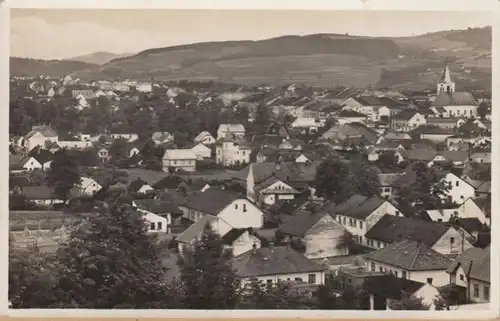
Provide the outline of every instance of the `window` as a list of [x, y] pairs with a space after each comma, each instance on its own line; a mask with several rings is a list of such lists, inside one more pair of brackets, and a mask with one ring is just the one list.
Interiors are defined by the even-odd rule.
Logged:
[[150, 226], [150, 230], [155, 230], [155, 223], [153, 222], [151, 222]]
[[379, 272], [383, 272], [383, 268], [381, 267], [379, 267]]
[[398, 272], [397, 271], [393, 271], [395, 276], [398, 277]]
[[269, 279], [266, 281], [268, 285], [272, 284], [272, 279]]
[[390, 188], [384, 188], [385, 193], [386, 192], [390, 192]]
[[473, 287], [473, 296], [476, 298], [480, 297], [479, 296], [479, 284], [474, 284]]
[[158, 222], [157, 224], [157, 228], [158, 230], [162, 230], [162, 222]]
[[442, 222], [442, 219], [437, 219], [437, 222]]
[[353, 227], [357, 227], [357, 221], [355, 220], [353, 220]]
[[483, 292], [484, 298], [485, 300], [489, 300], [489, 295], [490, 289], [489, 291], [489, 286], [486, 286], [486, 284], [483, 288]]
[[465, 275], [461, 274], [460, 273], [459, 278], [461, 281], [464, 281], [464, 276]]
[[238, 204], [235, 204], [235, 208], [237, 211], [238, 207]]
[[359, 228], [363, 229], [361, 228], [363, 228], [363, 223], [361, 220], [359, 223]]
[[343, 225], [346, 225], [346, 219], [344, 216], [343, 221]]
[[375, 271], [375, 263], [373, 262], [371, 262], [371, 271]]
[[454, 237], [450, 237], [450, 243], [453, 244], [455, 243], [455, 238]]
[[428, 282], [431, 286], [432, 285], [433, 279], [434, 278], [427, 278], [427, 284]]
[[381, 246], [381, 242], [379, 241], [377, 241], [377, 244], [380, 249]]
[[308, 282], [311, 284], [315, 284], [316, 282], [316, 274], [309, 274], [308, 277]]
[[455, 185], [458, 187], [459, 185], [459, 181], [456, 181]]
[[296, 280], [294, 281], [298, 282], [302, 282], [302, 278], [298, 277], [294, 279]]
[[407, 272], [406, 271], [402, 271], [402, 278], [405, 279], [407, 278]]
[[400, 212], [399, 211], [395, 211], [395, 215], [398, 216], [399, 216]]
[[246, 205], [247, 204], [243, 204], [243, 212], [247, 212]]

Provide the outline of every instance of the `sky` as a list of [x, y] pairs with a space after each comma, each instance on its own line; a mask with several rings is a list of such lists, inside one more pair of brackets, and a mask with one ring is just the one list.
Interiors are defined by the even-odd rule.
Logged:
[[150, 10], [82, 9], [12, 9], [10, 21], [11, 25], [11, 56], [41, 59], [65, 59], [100, 51], [116, 53], [135, 53], [147, 49], [199, 42], [234, 40], [258, 40], [287, 35], [303, 35], [317, 33], [335, 33], [370, 36], [408, 36], [444, 30], [486, 26], [491, 24], [490, 16], [481, 12], [453, 11], [400, 11], [396, 12], [380, 11], [370, 12], [360, 11], [244, 10], [176, 10], [160, 9]]

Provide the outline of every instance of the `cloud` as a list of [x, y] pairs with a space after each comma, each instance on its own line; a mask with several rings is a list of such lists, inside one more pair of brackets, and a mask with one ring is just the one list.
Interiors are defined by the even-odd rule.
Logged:
[[120, 30], [101, 26], [97, 24], [86, 22], [74, 22], [58, 25], [51, 24], [41, 19], [34, 17], [11, 18], [11, 56], [41, 59], [59, 59], [68, 58], [99, 51], [106, 51], [116, 53], [130, 53], [169, 44], [166, 35], [157, 34], [138, 29]]

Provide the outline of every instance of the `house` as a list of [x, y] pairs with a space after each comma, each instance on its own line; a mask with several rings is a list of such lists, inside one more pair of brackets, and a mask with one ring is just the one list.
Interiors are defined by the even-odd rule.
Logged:
[[191, 145], [186, 148], [188, 148], [195, 154], [198, 160], [202, 160], [204, 159], [211, 158], [212, 150], [204, 144], [200, 142], [192, 144]]
[[432, 221], [439, 222], [449, 222], [452, 217], [456, 216], [456, 217], [465, 219], [470, 218], [476, 218], [481, 224], [490, 225], [490, 219], [483, 211], [474, 201], [472, 198], [468, 198], [466, 201], [459, 205], [457, 205], [451, 208], [426, 210], [428, 216]]
[[454, 136], [456, 134], [453, 130], [439, 127], [423, 126], [422, 126], [416, 130], [420, 133], [420, 139], [425, 140], [423, 139], [430, 140], [431, 142], [440, 143], [444, 143], [448, 137]]
[[470, 160], [475, 163], [480, 163], [491, 164], [491, 152], [476, 152], [478, 153], [474, 153], [470, 156]]
[[387, 214], [395, 216], [404, 216], [397, 208], [388, 201], [379, 197], [379, 196], [368, 197], [360, 195], [352, 195], [349, 199], [333, 208], [332, 212], [335, 216], [337, 221], [351, 233], [358, 244], [364, 245], [368, 245], [368, 241], [365, 237], [366, 232], [370, 230], [375, 224]]
[[370, 229], [366, 232], [365, 237], [367, 241], [366, 246], [377, 249], [383, 248], [389, 244], [406, 239], [416, 240], [424, 243], [435, 251], [444, 255], [457, 254], [473, 246], [467, 239], [469, 233], [464, 233], [464, 231], [442, 223], [425, 221], [421, 219], [417, 219], [402, 217], [398, 217], [391, 215], [385, 215]]
[[80, 194], [83, 195], [93, 195], [103, 187], [93, 179], [88, 177], [81, 177], [80, 180], [80, 185], [77, 187]]
[[57, 198], [53, 193], [52, 189], [46, 186], [23, 186], [22, 189], [22, 194], [25, 195], [27, 200], [33, 202], [38, 205], [47, 206], [64, 203], [64, 201]]
[[465, 180], [450, 172], [446, 174], [442, 181], [446, 182], [450, 187], [450, 188], [446, 193], [448, 200], [452, 202], [457, 204], [461, 204], [469, 198], [474, 198], [475, 194], [475, 188]]
[[342, 141], [349, 138], [362, 138], [369, 142], [369, 144], [374, 144], [377, 142], [379, 134], [374, 130], [365, 126], [365, 125], [358, 123], [349, 123], [351, 124], [336, 125], [331, 128], [324, 133], [321, 137], [321, 139], [332, 141]]
[[100, 147], [97, 152], [99, 160], [104, 163], [109, 161], [111, 158], [111, 156], [109, 154], [108, 148], [104, 147]]
[[82, 150], [89, 149], [93, 147], [93, 143], [89, 141], [84, 141], [74, 140], [62, 141], [60, 140], [57, 142], [52, 143], [57, 145], [60, 149], [73, 149]]
[[211, 145], [216, 143], [216, 140], [211, 133], [207, 131], [203, 131], [194, 138], [194, 142], [199, 143], [201, 143], [205, 145]]
[[111, 134], [111, 136], [112, 139], [124, 139], [128, 141], [129, 142], [133, 142], [140, 138], [139, 137], [138, 134], [130, 133], [115, 133]]
[[330, 257], [349, 254], [347, 246], [342, 242], [347, 230], [328, 213], [320, 210], [315, 211], [300, 210], [292, 216], [279, 228], [285, 237], [284, 242], [298, 242], [305, 247], [305, 251], [304, 255], [308, 258], [315, 259]]
[[397, 277], [392, 274], [380, 274], [378, 275], [368, 275], [364, 280], [362, 286], [364, 290], [369, 296], [369, 310], [390, 310], [390, 307], [393, 302], [403, 300], [405, 295], [407, 295], [421, 299], [423, 304], [429, 306], [430, 311], [435, 309], [434, 301], [440, 297], [440, 292], [438, 288], [426, 282], [419, 282], [407, 279]]
[[398, 132], [408, 132], [414, 129], [426, 124], [426, 118], [422, 115], [416, 111], [412, 110], [405, 110], [391, 117], [391, 130]]
[[[247, 191], [247, 194], [252, 195], [256, 203], [261, 204], [272, 205], [276, 202], [280, 200], [293, 200], [297, 194], [301, 194], [296, 189], [285, 183], [276, 177], [272, 176], [258, 184], [253, 186], [247, 186], [247, 188], [252, 188], [252, 191]], [[250, 171], [249, 175], [252, 175], [251, 172], [254, 164], [250, 164]]]
[[72, 98], [84, 97], [86, 99], [93, 98], [94, 96], [94, 90], [92, 89], [78, 88], [80, 89], [72, 89], [71, 92]]
[[218, 126], [217, 135], [217, 140], [219, 140], [223, 138], [244, 138], [246, 133], [245, 127], [241, 124], [222, 124]]
[[479, 303], [490, 302], [491, 275], [490, 271], [491, 261], [491, 251], [490, 246], [484, 249], [476, 248], [472, 248], [460, 254], [450, 265], [446, 271], [449, 275], [449, 279], [450, 283], [467, 288], [467, 299]]
[[455, 129], [462, 126], [465, 122], [466, 121], [462, 118], [457, 119], [453, 118], [442, 118], [434, 117], [432, 118], [428, 118], [427, 121], [427, 125], [432, 126], [438, 127], [446, 129]]
[[313, 118], [311, 118], [297, 117], [290, 125], [290, 127], [293, 128], [301, 130], [301, 132], [305, 133], [306, 131], [313, 132], [317, 132], [319, 128], [323, 127], [326, 121]]
[[235, 271], [236, 275], [240, 278], [242, 287], [254, 281], [271, 285], [279, 284], [277, 282], [284, 282], [288, 281], [297, 284], [307, 283], [315, 286], [324, 284], [325, 280], [326, 268], [301, 254], [287, 246], [275, 246], [271, 244], [269, 247], [261, 248], [256, 247], [231, 259], [230, 263]]
[[229, 138], [222, 138], [217, 141], [216, 146], [216, 163], [220, 165], [227, 166], [232, 166], [246, 164], [250, 162], [250, 156], [252, 149], [245, 141], [241, 139]]
[[[371, 96], [367, 95], [368, 96], [364, 96], [352, 97], [347, 99], [342, 103], [347, 107], [352, 110], [363, 114], [373, 121], [379, 121], [381, 118], [381, 116], [390, 117], [390, 111], [387, 107], [383, 101], [376, 97]], [[383, 108], [382, 113], [380, 113], [380, 108]]]
[[261, 241], [259, 236], [250, 228], [233, 228], [228, 232], [221, 238], [225, 249], [231, 250], [233, 257], [240, 255], [252, 249], [255, 244], [256, 248], [261, 248]]
[[47, 142], [57, 142], [59, 137], [57, 133], [48, 125], [41, 125], [39, 126], [33, 126], [31, 131], [26, 135], [24, 139], [26, 152], [30, 151], [34, 148], [38, 146], [45, 148]]
[[[194, 192], [189, 195], [185, 203], [180, 208], [184, 213], [183, 217], [195, 223], [205, 216], [215, 216], [219, 222], [223, 222], [233, 228], [251, 228], [258, 229], [262, 227], [263, 223], [263, 212], [255, 204], [245, 197], [230, 191], [223, 190], [215, 188], [210, 188], [202, 192]], [[228, 231], [219, 230], [215, 231], [222, 235]]]
[[144, 214], [144, 218], [148, 225], [148, 233], [156, 233], [160, 232], [165, 233], [170, 233], [173, 218], [179, 217], [182, 215], [182, 211], [176, 206], [172, 202], [168, 201], [153, 199], [146, 199], [142, 200], [134, 200], [132, 204], [140, 212]]
[[397, 173], [381, 173], [377, 176], [379, 176], [380, 184], [380, 196], [385, 199], [390, 200], [393, 196], [392, 191], [392, 187], [393, 183], [403, 174]]
[[337, 122], [341, 125], [352, 123], [364, 123], [368, 120], [368, 116], [362, 113], [358, 112], [354, 110], [350, 110], [346, 109], [339, 112], [336, 116]]
[[154, 189], [146, 182], [139, 178], [137, 178], [137, 179], [129, 183], [128, 190], [133, 193], [140, 194], [145, 194], [149, 193], [154, 192]]
[[167, 132], [155, 132], [154, 134], [153, 132], [152, 138], [153, 142], [157, 145], [160, 145], [168, 143], [173, 142], [174, 138], [174, 137], [171, 133]]
[[455, 92], [455, 82], [451, 81], [450, 69], [446, 66], [443, 72], [442, 80], [437, 85], [437, 95], [434, 101], [432, 108], [434, 112], [442, 117], [444, 116], [453, 117], [464, 117], [468, 118], [477, 117], [477, 110], [478, 104], [472, 95], [467, 92]]
[[438, 287], [449, 284], [449, 278], [446, 272], [452, 261], [444, 255], [437, 252], [424, 243], [416, 240], [402, 240], [402, 241], [391, 243], [383, 248], [364, 255], [365, 262], [367, 270], [390, 273], [397, 277], [423, 283], [428, 283], [433, 286]]
[[35, 158], [30, 156], [14, 155], [9, 155], [9, 171], [14, 172], [28, 171], [32, 171], [36, 169], [42, 169], [43, 165], [38, 162]]
[[194, 172], [196, 169], [196, 164], [197, 156], [192, 150], [188, 149], [166, 149], [162, 159], [162, 168], [164, 172], [169, 172], [171, 169], [175, 171], [180, 170], [188, 172]]

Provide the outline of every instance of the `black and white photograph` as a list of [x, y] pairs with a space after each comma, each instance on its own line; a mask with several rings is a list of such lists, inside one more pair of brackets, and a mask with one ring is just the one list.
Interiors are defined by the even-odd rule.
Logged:
[[485, 11], [441, 11], [151, 9], [10, 8], [8, 240], [8, 302], [10, 311], [29, 309], [138, 310], [265, 310], [489, 311], [494, 300], [491, 278], [492, 210], [493, 65], [492, 52], [494, 15]]

